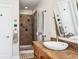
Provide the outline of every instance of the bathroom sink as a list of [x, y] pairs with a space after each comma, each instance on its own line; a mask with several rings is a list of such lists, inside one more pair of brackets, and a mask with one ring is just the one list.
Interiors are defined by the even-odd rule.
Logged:
[[56, 50], [63, 50], [67, 48], [68, 46], [68, 44], [63, 42], [50, 41], [46, 42], [43, 42], [43, 44], [46, 48]]

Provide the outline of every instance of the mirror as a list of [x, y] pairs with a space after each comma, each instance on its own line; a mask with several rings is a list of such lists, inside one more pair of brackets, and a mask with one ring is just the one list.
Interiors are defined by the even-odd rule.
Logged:
[[55, 4], [55, 8], [52, 10], [54, 10], [53, 14], [54, 12], [54, 17], [55, 23], [56, 27], [55, 25], [56, 29], [56, 34], [59, 36], [69, 38], [73, 37], [77, 37], [78, 33], [78, 22], [77, 9], [77, 0], [62, 0], [58, 1], [58, 0], [57, 1]]

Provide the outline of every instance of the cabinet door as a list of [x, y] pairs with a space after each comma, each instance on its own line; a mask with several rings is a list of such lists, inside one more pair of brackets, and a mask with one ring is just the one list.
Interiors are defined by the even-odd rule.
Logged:
[[34, 55], [34, 59], [41, 59], [39, 58], [35, 56]]
[[34, 51], [34, 55], [39, 58], [39, 48], [35, 45], [33, 43]]
[[10, 58], [12, 55], [12, 22], [11, 15], [12, 17], [11, 13], [11, 9], [10, 5], [4, 5], [0, 4], [0, 59], [12, 59]]
[[51, 58], [44, 54], [45, 55], [41, 55], [40, 58], [41, 59], [51, 59]]
[[[40, 59], [51, 59], [46, 53], [44, 53], [44, 51], [40, 50], [39, 57], [40, 57]], [[52, 59], [53, 59], [53, 58]]]

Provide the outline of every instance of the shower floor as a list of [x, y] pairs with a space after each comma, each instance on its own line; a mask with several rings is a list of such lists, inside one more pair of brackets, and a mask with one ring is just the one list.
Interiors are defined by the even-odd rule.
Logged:
[[20, 46], [20, 59], [34, 59], [34, 51], [32, 45], [28, 45], [24, 46]]

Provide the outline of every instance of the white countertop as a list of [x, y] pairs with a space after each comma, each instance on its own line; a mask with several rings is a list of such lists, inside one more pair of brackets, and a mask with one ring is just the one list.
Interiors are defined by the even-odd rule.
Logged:
[[59, 37], [59, 39], [67, 41], [78, 44], [78, 40], [72, 39], [61, 37]]

